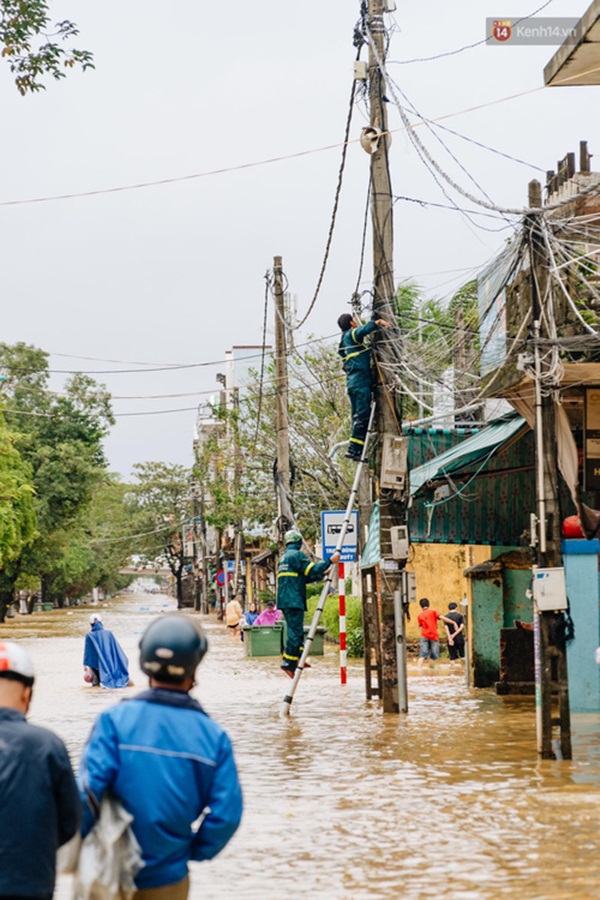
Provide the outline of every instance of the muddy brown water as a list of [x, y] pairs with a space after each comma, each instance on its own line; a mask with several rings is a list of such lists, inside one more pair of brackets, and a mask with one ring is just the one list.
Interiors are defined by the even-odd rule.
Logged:
[[[211, 649], [202, 664], [195, 696], [231, 734], [244, 790], [245, 814], [239, 832], [216, 860], [191, 866], [191, 900], [280, 900], [292, 896], [354, 900], [373, 898], [451, 898], [455, 900], [490, 900], [512, 896], [523, 898], [600, 898], [600, 715], [573, 715], [573, 761], [538, 761], [535, 746], [535, 717], [531, 698], [498, 698], [491, 691], [469, 689], [447, 664], [422, 672], [409, 665], [409, 716], [382, 716], [376, 702], [365, 702], [362, 663], [350, 663], [348, 685], [339, 685], [337, 652], [331, 645], [302, 678], [288, 719], [280, 716], [281, 702], [289, 682], [278, 670], [278, 659], [245, 659], [243, 645], [212, 617], [205, 619]], [[90, 607], [15, 617], [0, 628], [1, 637], [23, 640], [34, 658], [37, 676], [30, 720], [54, 729], [65, 740], [75, 765], [94, 718], [102, 709], [146, 686], [137, 664], [137, 643], [150, 620], [173, 608], [173, 601], [165, 596], [141, 595], [114, 600], [101, 610], [105, 624], [114, 631], [129, 656], [135, 688], [117, 692], [92, 689], [82, 682], [82, 653]], [[60, 876], [54, 900], [70, 898], [71, 878]]]

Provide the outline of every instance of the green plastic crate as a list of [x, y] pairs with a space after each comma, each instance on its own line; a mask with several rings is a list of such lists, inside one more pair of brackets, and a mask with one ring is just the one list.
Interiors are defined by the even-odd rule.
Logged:
[[283, 624], [276, 623], [272, 625], [250, 626], [243, 626], [245, 652], [246, 656], [251, 657], [281, 656], [282, 651]]
[[[324, 656], [324, 638], [327, 632], [326, 627], [319, 625], [317, 628], [311, 647], [310, 656]], [[287, 640], [287, 624], [284, 622], [283, 633], [283, 644], [284, 648]], [[309, 626], [304, 625], [304, 634], [307, 635], [309, 631]]]

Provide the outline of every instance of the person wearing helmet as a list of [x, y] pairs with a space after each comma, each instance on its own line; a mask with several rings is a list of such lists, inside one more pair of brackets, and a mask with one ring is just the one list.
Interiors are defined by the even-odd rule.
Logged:
[[341, 555], [337, 553], [321, 562], [312, 562], [301, 550], [302, 536], [296, 529], [287, 531], [284, 537], [285, 551], [279, 560], [277, 578], [277, 607], [283, 612], [287, 627], [287, 638], [281, 668], [290, 677], [294, 676], [304, 643], [304, 614], [307, 608], [306, 599], [306, 584], [320, 581], [332, 564], [337, 564]]
[[346, 374], [348, 396], [350, 400], [352, 416], [352, 431], [348, 449], [345, 456], [356, 461], [361, 458], [368, 426], [373, 389], [373, 377], [371, 367], [372, 350], [363, 340], [379, 326], [391, 327], [389, 323], [382, 319], [374, 319], [362, 326], [358, 317], [345, 313], [338, 318], [338, 326], [342, 332], [338, 352], [341, 357], [344, 370]]
[[100, 615], [94, 613], [89, 616], [90, 630], [85, 639], [83, 664], [84, 668], [84, 680], [94, 686], [101, 686], [108, 689], [118, 689], [133, 685], [129, 677], [128, 659], [118, 641], [112, 632], [105, 628]]
[[140, 845], [144, 866], [136, 876], [137, 897], [147, 900], [186, 900], [189, 891], [188, 862], [212, 859], [226, 845], [238, 827], [242, 812], [242, 796], [230, 740], [224, 730], [209, 717], [189, 693], [195, 682], [195, 672], [208, 647], [204, 633], [195, 619], [182, 614], [168, 614], [153, 621], [143, 634], [140, 643], [140, 667], [149, 677], [150, 688], [129, 700], [107, 710], [98, 717], [82, 756], [79, 773], [79, 785], [84, 808], [82, 832], [85, 836], [94, 824], [93, 807], [97, 809], [106, 791], [111, 791], [133, 817], [132, 829]]
[[26, 716], [31, 702], [34, 674], [32, 663], [25, 649], [15, 642], [0, 641], [0, 815], [4, 824], [1, 837], [0, 898], [38, 898], [48, 900], [53, 896], [55, 882], [57, 849], [77, 834], [81, 818], [81, 804], [68, 753], [62, 740], [50, 730], [27, 723]]

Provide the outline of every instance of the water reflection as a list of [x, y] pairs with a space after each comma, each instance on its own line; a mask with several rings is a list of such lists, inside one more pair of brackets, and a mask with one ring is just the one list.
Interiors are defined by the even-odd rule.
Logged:
[[[574, 716], [573, 761], [537, 761], [535, 745], [535, 718], [531, 698], [498, 698], [491, 692], [465, 688], [463, 679], [442, 665], [435, 672], [409, 670], [409, 716], [383, 718], [376, 703], [365, 702], [362, 663], [350, 664], [348, 686], [339, 686], [336, 653], [330, 646], [302, 678], [288, 719], [279, 716], [286, 683], [275, 659], [245, 659], [243, 646], [212, 618], [207, 623], [210, 645], [194, 695], [231, 732], [245, 792], [246, 812], [240, 831], [220, 858], [192, 869], [192, 900], [230, 900], [232, 896], [260, 900], [296, 895], [345, 900], [448, 897], [454, 900], [491, 900], [519, 894], [522, 898], [600, 898], [600, 716]], [[89, 608], [14, 618], [3, 627], [3, 637], [24, 638], [38, 671], [31, 720], [51, 727], [64, 738], [75, 761], [97, 712], [146, 685], [137, 665], [137, 642], [149, 620], [172, 606], [165, 597], [124, 598], [102, 612], [106, 626], [114, 631], [129, 657], [136, 688], [115, 692], [90, 688], [82, 683], [82, 652]], [[70, 897], [70, 878], [60, 879], [56, 900]]]

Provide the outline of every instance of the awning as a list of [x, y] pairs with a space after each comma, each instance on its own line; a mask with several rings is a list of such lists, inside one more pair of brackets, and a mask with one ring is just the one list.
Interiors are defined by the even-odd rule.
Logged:
[[410, 472], [410, 495], [415, 496], [427, 483], [440, 481], [449, 476], [454, 477], [478, 463], [484, 463], [503, 446], [517, 437], [519, 433], [527, 431], [529, 427], [525, 419], [516, 413], [509, 413], [491, 422], [478, 433], [420, 466]]
[[600, 0], [594, 0], [575, 27], [573, 37], [569, 37], [558, 49], [544, 69], [544, 81], [547, 86], [576, 85], [600, 85]]
[[266, 549], [257, 553], [250, 561], [251, 566], [264, 565], [267, 561], [275, 556], [275, 551], [270, 549]]

